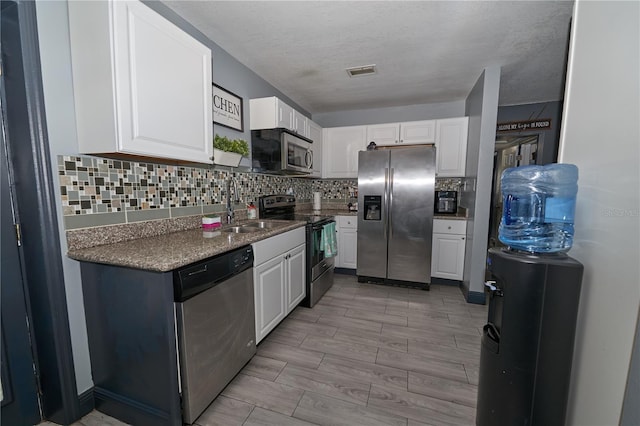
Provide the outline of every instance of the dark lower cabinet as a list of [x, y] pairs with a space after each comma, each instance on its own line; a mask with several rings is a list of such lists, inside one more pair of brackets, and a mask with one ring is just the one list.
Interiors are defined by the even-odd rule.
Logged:
[[163, 273], [146, 271], [114, 266], [82, 262], [81, 266], [85, 311], [91, 360], [95, 403], [97, 410], [133, 425], [182, 425], [178, 361], [174, 312], [173, 276], [171, 272]]

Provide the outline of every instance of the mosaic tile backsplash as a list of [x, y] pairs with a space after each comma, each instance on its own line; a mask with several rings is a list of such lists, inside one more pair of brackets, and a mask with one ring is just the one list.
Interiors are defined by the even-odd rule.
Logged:
[[227, 171], [210, 168], [164, 165], [160, 164], [118, 160], [87, 156], [58, 156], [58, 171], [64, 216], [187, 207], [208, 206], [226, 203], [226, 183], [230, 176], [235, 179], [241, 203], [256, 202], [259, 196], [285, 192], [292, 190], [300, 202], [311, 201], [313, 191], [322, 191], [323, 199], [347, 202], [357, 185], [357, 181], [353, 179], [319, 180]]
[[[168, 212], [182, 211], [181, 215], [217, 212], [223, 211], [226, 200], [226, 183], [230, 176], [235, 179], [241, 203], [257, 202], [259, 196], [293, 191], [299, 203], [310, 202], [314, 191], [321, 191], [323, 200], [334, 206], [353, 201], [357, 188], [357, 179], [313, 179], [238, 172], [213, 168], [169, 165], [111, 159], [89, 156], [58, 156], [58, 168], [62, 207], [67, 229], [91, 225], [95, 222], [77, 220], [93, 214], [111, 214], [112, 220], [99, 224], [128, 223], [136, 214], [142, 220], [177, 216]], [[445, 190], [460, 190], [461, 178], [437, 178], [436, 189]]]

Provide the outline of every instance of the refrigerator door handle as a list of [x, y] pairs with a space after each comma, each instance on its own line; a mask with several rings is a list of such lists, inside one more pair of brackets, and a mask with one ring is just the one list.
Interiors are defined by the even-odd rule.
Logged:
[[[388, 192], [389, 178], [389, 169], [385, 167], [385, 176], [384, 197], [383, 206], [388, 209], [388, 196], [389, 190]], [[388, 215], [387, 211], [381, 212], [383, 216], [383, 239], [386, 240], [387, 238], [388, 219]]]
[[393, 227], [392, 214], [393, 196], [394, 174], [394, 169], [391, 167], [389, 175], [389, 185], [390, 187], [388, 192], [389, 194], [388, 213], [389, 241], [393, 236]]

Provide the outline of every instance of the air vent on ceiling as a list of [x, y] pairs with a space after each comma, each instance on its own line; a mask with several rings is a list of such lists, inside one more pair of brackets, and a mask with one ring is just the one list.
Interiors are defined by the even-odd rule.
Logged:
[[356, 67], [348, 68], [346, 70], [349, 76], [352, 77], [356, 77], [374, 74], [376, 73], [375, 63], [371, 65], [368, 65]]

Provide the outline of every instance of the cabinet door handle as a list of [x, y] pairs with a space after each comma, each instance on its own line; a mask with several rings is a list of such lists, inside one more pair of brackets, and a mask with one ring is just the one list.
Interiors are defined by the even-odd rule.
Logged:
[[463, 240], [465, 240], [465, 237], [460, 238]]

